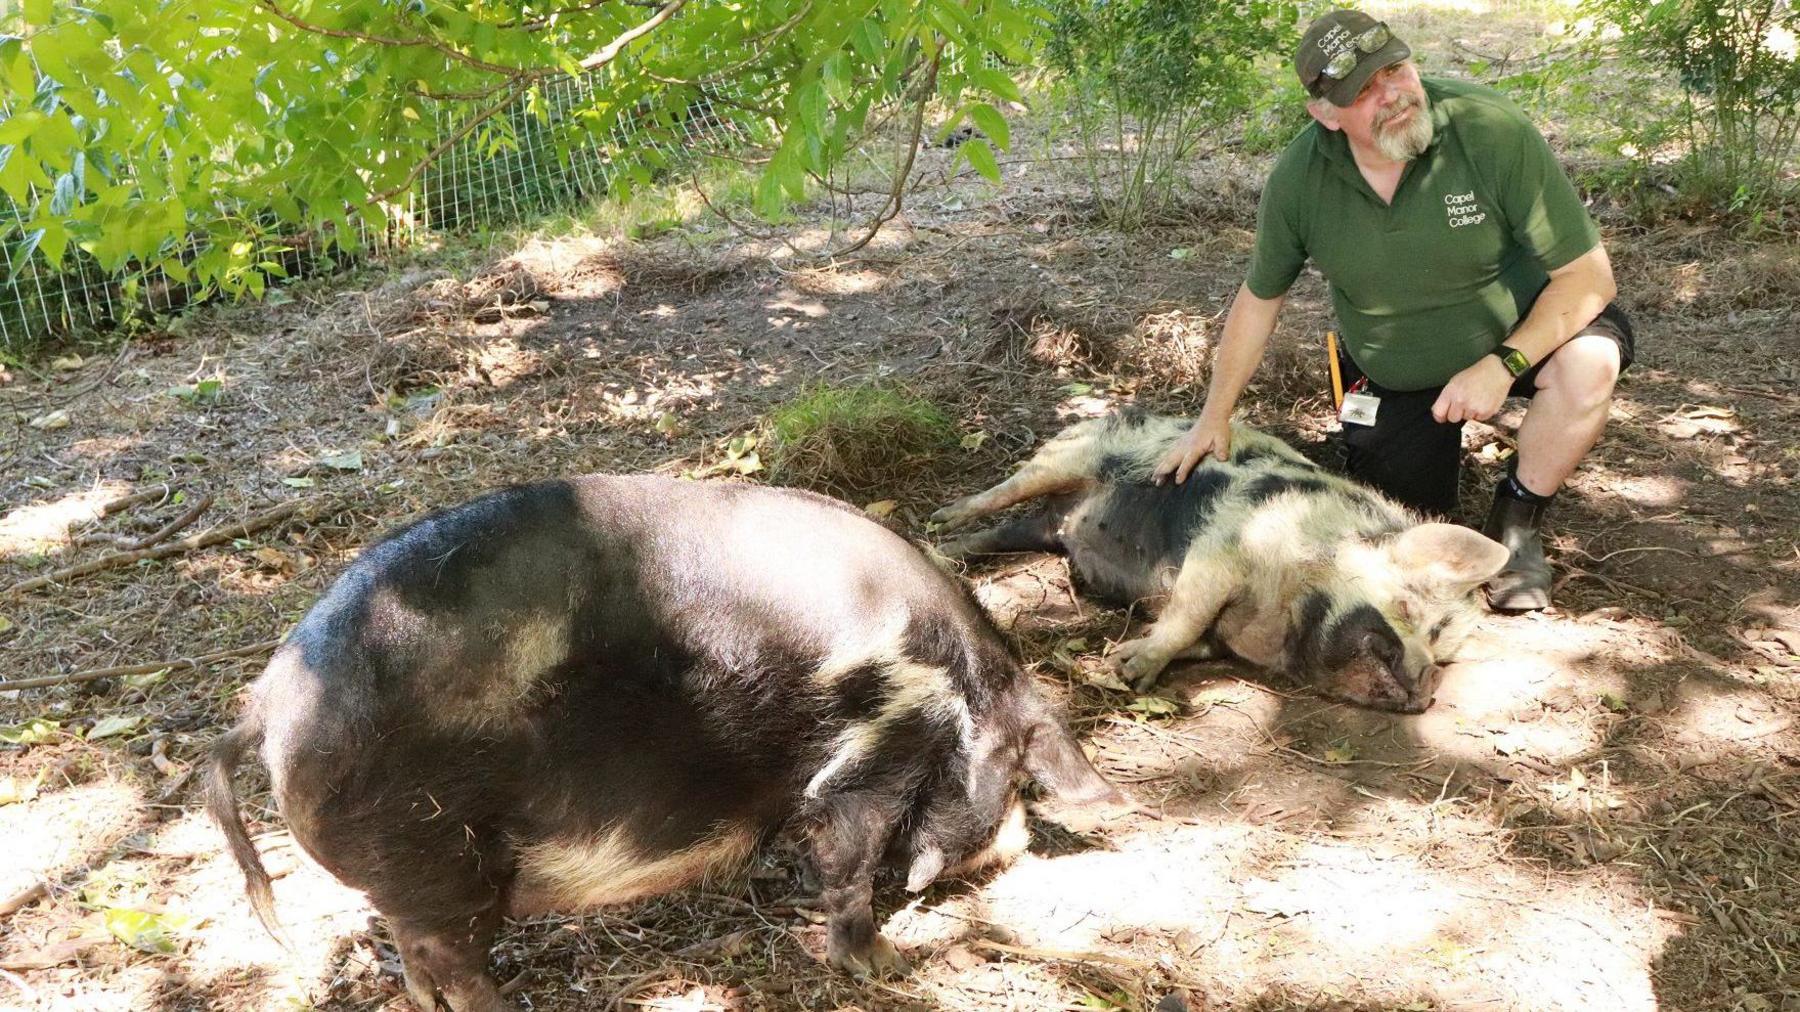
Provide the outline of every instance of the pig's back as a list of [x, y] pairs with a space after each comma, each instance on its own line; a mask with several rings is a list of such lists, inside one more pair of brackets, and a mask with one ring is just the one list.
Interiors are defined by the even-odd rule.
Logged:
[[635, 476], [592, 476], [504, 490], [420, 519], [370, 547], [295, 629], [257, 686], [268, 728], [264, 750], [284, 812], [304, 843], [312, 826], [358, 839], [312, 837], [308, 847], [324, 859], [360, 844], [361, 827], [393, 822], [389, 805], [470, 824], [504, 823], [508, 836], [526, 840], [549, 827], [611, 832], [624, 822], [637, 845], [674, 850], [703, 839], [718, 822], [767, 824], [823, 763], [845, 726], [875, 719], [898, 697], [896, 671], [914, 679], [905, 691], [946, 704], [946, 719], [989, 694], [995, 673], [1008, 670], [1002, 646], [963, 590], [901, 539], [846, 506], [803, 493]]

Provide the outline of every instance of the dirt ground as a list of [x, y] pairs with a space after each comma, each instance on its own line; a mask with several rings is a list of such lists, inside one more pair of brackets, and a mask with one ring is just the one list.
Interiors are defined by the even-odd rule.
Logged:
[[[583, 471], [729, 472], [725, 443], [813, 384], [885, 377], [941, 404], [973, 438], [881, 487], [839, 489], [859, 504], [896, 500], [889, 522], [918, 537], [935, 505], [992, 482], [1064, 422], [1131, 401], [1174, 413], [1196, 411], [1209, 347], [1245, 266], [1261, 161], [1215, 159], [1183, 221], [1122, 235], [1094, 222], [1060, 163], [1020, 152], [1001, 187], [942, 176], [947, 154], [933, 150], [906, 214], [862, 255], [827, 264], [705, 219], [651, 242], [539, 238], [481, 258], [425, 257], [412, 266], [291, 287], [288, 304], [209, 312], [108, 348], [67, 349], [0, 382], [0, 675], [11, 681], [140, 664], [142, 671], [0, 694], [0, 1007], [28, 1009], [401, 1009], [393, 947], [368, 905], [299, 856], [259, 787], [249, 803], [294, 948], [284, 952], [257, 927], [197, 791], [201, 759], [268, 650], [354, 555], [385, 527], [495, 485]], [[911, 897], [888, 881], [877, 910], [918, 969], [909, 979], [857, 985], [823, 967], [823, 927], [784, 844], [732, 880], [627, 908], [509, 925], [494, 967], [527, 1009], [1174, 1009], [1177, 994], [1193, 1009], [1800, 1009], [1800, 383], [1778, 343], [1800, 326], [1800, 271], [1792, 238], [1749, 244], [1705, 223], [1644, 224], [1597, 204], [1641, 357], [1621, 383], [1606, 438], [1559, 500], [1553, 519], [1558, 608], [1542, 616], [1489, 616], [1426, 714], [1406, 717], [1348, 709], [1231, 661], [1177, 667], [1148, 699], [1089, 684], [1105, 644], [1124, 635], [1129, 618], [1075, 597], [1062, 561], [1029, 556], [967, 574], [1109, 775], [1161, 813], [1082, 834], [1038, 819], [1031, 853], [1010, 869]], [[1275, 351], [1246, 400], [1247, 416], [1324, 460], [1333, 455], [1319, 341], [1330, 320], [1323, 285], [1309, 275], [1292, 295]], [[1477, 519], [1518, 416], [1471, 428], [1464, 519]], [[22, 588], [53, 571], [126, 551], [210, 498], [158, 556]], [[782, 237], [805, 251], [831, 243], [816, 207]], [[227, 529], [283, 503], [299, 508], [248, 531]], [[105, 504], [164, 484], [169, 491], [106, 514]]]

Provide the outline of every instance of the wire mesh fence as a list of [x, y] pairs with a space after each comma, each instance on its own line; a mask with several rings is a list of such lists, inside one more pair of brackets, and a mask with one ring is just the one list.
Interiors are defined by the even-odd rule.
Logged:
[[[423, 231], [460, 232], [502, 226], [614, 193], [622, 182], [642, 183], [699, 152], [743, 144], [755, 132], [753, 118], [705, 90], [681, 102], [677, 110], [646, 103], [632, 115], [621, 116], [604, 136], [593, 136], [575, 118], [612, 79], [612, 70], [544, 82], [535, 96], [520, 95], [487, 126], [455, 141], [435, 159], [409, 191], [384, 205], [385, 222], [354, 214], [346, 220], [357, 234], [353, 243], [305, 232], [277, 258], [290, 275], [316, 273], [414, 243]], [[51, 265], [26, 228], [39, 202], [52, 196], [34, 189], [23, 207], [0, 195], [0, 351], [17, 354], [59, 334], [110, 327], [137, 312], [162, 313], [179, 309], [194, 295], [191, 287], [165, 275], [106, 270], [88, 253], [71, 247], [61, 264]], [[438, 107], [435, 123], [439, 142], [456, 135], [472, 112], [467, 104], [445, 104]], [[190, 261], [206, 240], [192, 235], [185, 241], [181, 260]], [[258, 209], [237, 209], [274, 225], [273, 216]]]

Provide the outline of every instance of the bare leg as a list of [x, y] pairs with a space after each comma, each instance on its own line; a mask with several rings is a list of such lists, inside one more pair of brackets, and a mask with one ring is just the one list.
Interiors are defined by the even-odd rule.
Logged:
[[1574, 337], [1552, 355], [1538, 375], [1537, 389], [1518, 432], [1519, 461], [1516, 477], [1529, 491], [1546, 496], [1557, 491], [1598, 439], [1608, 419], [1611, 397], [1620, 369], [1619, 347], [1611, 338], [1591, 334]]
[[909, 974], [911, 966], [893, 944], [875, 929], [871, 902], [873, 877], [896, 822], [896, 814], [888, 805], [864, 795], [844, 795], [828, 799], [828, 811], [812, 831], [813, 852], [823, 887], [822, 896], [828, 923], [827, 957], [831, 964], [857, 978]]

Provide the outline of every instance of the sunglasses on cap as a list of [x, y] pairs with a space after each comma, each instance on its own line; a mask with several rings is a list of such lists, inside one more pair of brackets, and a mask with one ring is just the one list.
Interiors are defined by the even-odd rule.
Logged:
[[[1319, 74], [1319, 78], [1328, 78], [1334, 81], [1343, 80], [1358, 65], [1363, 55], [1374, 53], [1386, 45], [1392, 36], [1385, 23], [1377, 23], [1352, 38], [1349, 45], [1339, 51], [1326, 62]], [[1315, 88], [1321, 82], [1316, 77]]]

